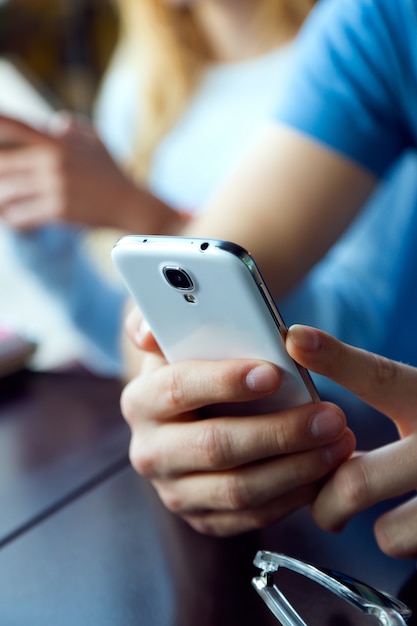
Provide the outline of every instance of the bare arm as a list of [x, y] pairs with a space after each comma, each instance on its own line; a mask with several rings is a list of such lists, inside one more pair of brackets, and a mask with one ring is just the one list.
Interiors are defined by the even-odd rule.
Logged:
[[232, 240], [248, 249], [254, 256], [278, 297], [295, 285], [312, 266], [338, 238], [363, 204], [376, 183], [375, 178], [357, 165], [305, 136], [285, 127], [272, 124], [258, 142], [223, 185], [212, 197], [205, 209], [185, 230], [193, 236], [211, 236]]
[[[374, 177], [354, 163], [293, 130], [272, 124], [251, 151], [211, 199], [204, 211], [185, 226], [182, 232], [191, 236], [214, 237], [233, 241], [243, 246], [253, 254], [275, 296], [280, 297], [295, 285], [334, 243], [357, 213], [377, 182]], [[128, 377], [140, 370], [140, 356], [128, 341], [125, 345]]]
[[290, 289], [326, 251], [344, 230], [371, 191], [375, 182], [372, 176], [353, 163], [292, 130], [273, 124], [208, 203], [204, 211], [187, 225], [178, 213], [143, 188], [135, 185], [114, 162], [92, 128], [72, 120], [53, 133], [43, 133], [24, 124], [0, 116], [2, 142], [12, 143], [14, 147], [2, 150], [0, 157], [0, 214], [18, 228], [31, 228], [43, 223], [62, 220], [94, 226], [109, 226], [132, 232], [174, 234], [184, 232], [193, 236], [213, 236], [234, 241], [250, 249], [278, 296]]

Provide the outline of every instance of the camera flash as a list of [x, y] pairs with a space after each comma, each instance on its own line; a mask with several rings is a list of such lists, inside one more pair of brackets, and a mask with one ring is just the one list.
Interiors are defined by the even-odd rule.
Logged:
[[196, 303], [196, 299], [192, 294], [186, 293], [184, 296], [185, 300], [190, 303]]

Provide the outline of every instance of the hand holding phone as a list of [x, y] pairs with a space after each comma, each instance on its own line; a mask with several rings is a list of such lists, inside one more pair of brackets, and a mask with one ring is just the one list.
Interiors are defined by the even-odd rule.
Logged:
[[[282, 383], [279, 391], [255, 406], [250, 402], [238, 408], [238, 414], [265, 413], [311, 402], [319, 399], [308, 372], [296, 364], [289, 356], [285, 348], [286, 327], [252, 257], [243, 248], [226, 241], [175, 237], [141, 236], [125, 236], [117, 242], [112, 251], [113, 260], [131, 294], [151, 328], [154, 335], [168, 361], [195, 359], [215, 360], [233, 358], [252, 358], [265, 360], [278, 365], [282, 374]], [[225, 407], [217, 407], [221, 414]], [[210, 407], [210, 416], [216, 410]]]
[[[147, 355], [140, 375], [133, 378], [124, 390], [121, 402], [122, 412], [131, 429], [130, 459], [136, 471], [150, 480], [165, 505], [199, 532], [225, 536], [257, 529], [272, 523], [314, 500], [320, 481], [352, 453], [354, 438], [340, 409], [328, 403], [311, 403], [318, 397], [305, 370], [297, 367], [286, 351], [284, 343], [285, 327], [251, 257], [241, 248], [222, 241], [158, 237], [129, 237], [119, 240], [113, 251], [113, 258], [137, 303], [170, 363], [159, 353]], [[259, 358], [278, 363], [285, 382], [275, 395], [279, 380], [274, 367], [260, 365]], [[271, 389], [267, 404], [253, 399], [262, 397]], [[204, 359], [199, 362], [179, 361], [187, 358]]]

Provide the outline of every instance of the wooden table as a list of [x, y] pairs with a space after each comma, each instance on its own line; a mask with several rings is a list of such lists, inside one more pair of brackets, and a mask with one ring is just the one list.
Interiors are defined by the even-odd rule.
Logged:
[[[257, 572], [251, 562], [258, 549], [276, 550], [351, 574], [395, 594], [407, 592], [409, 602], [416, 597], [415, 563], [388, 558], [379, 551], [372, 535], [372, 524], [381, 506], [359, 516], [339, 535], [330, 535], [317, 529], [304, 509], [265, 532], [228, 539], [204, 538], [163, 509], [146, 483], [133, 473], [128, 460], [129, 431], [120, 414], [119, 405], [120, 386], [118, 382], [78, 373], [27, 373], [1, 384], [0, 395], [0, 626], [138, 626], [218, 626], [229, 625], [244, 626], [276, 624], [249, 583]], [[335, 609], [330, 602], [296, 582], [284, 580], [283, 585], [293, 591], [306, 609], [309, 623], [324, 626], [359, 626], [357, 613], [351, 615], [344, 607]], [[309, 621], [313, 607], [319, 622]]]

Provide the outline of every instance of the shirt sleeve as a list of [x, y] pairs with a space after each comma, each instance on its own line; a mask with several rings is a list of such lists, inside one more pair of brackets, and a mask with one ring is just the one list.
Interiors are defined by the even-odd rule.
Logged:
[[44, 286], [57, 300], [66, 312], [74, 327], [85, 337], [89, 350], [85, 356], [93, 370], [106, 375], [119, 375], [121, 370], [121, 358], [119, 340], [127, 294], [126, 290], [121, 283], [114, 283], [104, 278], [88, 257], [82, 244], [83, 232], [75, 227], [58, 224], [51, 224], [26, 232], [10, 231], [13, 245], [21, 262], [33, 272]]
[[406, 11], [398, 7], [405, 2], [388, 0], [321, 0], [302, 30], [297, 40], [291, 74], [276, 111], [276, 121], [289, 125], [357, 162], [378, 176], [382, 175], [393, 161], [408, 147], [414, 143], [407, 126], [402, 99], [407, 94], [404, 74], [407, 38]]

